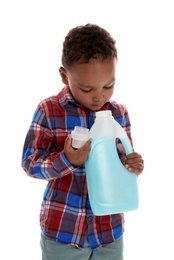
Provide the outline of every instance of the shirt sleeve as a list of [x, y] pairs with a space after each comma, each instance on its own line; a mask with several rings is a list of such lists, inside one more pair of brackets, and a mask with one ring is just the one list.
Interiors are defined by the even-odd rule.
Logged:
[[32, 177], [42, 179], [50, 180], [56, 178], [60, 178], [64, 176], [73, 172], [74, 168], [67, 159], [63, 151], [59, 151], [58, 148], [54, 149], [54, 138], [53, 132], [50, 126], [49, 118], [47, 118], [41, 106], [38, 106], [33, 117], [31, 124], [26, 136], [22, 153], [22, 167], [27, 174]]

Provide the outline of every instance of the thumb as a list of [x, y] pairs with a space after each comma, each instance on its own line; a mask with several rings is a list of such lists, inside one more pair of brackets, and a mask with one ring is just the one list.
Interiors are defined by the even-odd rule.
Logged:
[[65, 139], [64, 146], [67, 146], [65, 147], [69, 146], [68, 147], [71, 146], [71, 134], [68, 134], [67, 138]]
[[117, 143], [117, 147], [121, 154], [126, 154], [124, 147], [120, 142], [118, 145]]
[[123, 145], [121, 144], [123, 143], [119, 143], [118, 145], [117, 143], [117, 148], [121, 154], [120, 156], [122, 156], [120, 158], [123, 165], [127, 164], [126, 163], [126, 153]]

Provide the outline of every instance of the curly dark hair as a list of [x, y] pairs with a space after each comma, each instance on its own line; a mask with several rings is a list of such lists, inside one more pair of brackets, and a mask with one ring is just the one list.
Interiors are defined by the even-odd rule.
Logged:
[[117, 52], [116, 45], [115, 47], [116, 42], [111, 36], [108, 31], [102, 28], [97, 25], [88, 23], [89, 24], [78, 26], [70, 30], [65, 39], [63, 43], [62, 58], [62, 65], [63, 65], [65, 69], [70, 69], [70, 68], [72, 64], [73, 63], [78, 61], [82, 63], [88, 63], [90, 59], [96, 59], [103, 60], [112, 58], [116, 58], [117, 60]]

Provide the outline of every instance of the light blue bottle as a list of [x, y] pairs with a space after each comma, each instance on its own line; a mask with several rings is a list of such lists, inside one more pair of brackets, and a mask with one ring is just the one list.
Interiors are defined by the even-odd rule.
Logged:
[[104, 215], [120, 213], [134, 210], [138, 208], [138, 191], [137, 178], [136, 174], [130, 172], [125, 168], [120, 160], [116, 147], [116, 138], [119, 138], [123, 145], [125, 149], [127, 155], [133, 151], [130, 141], [125, 131], [114, 119], [110, 110], [96, 112], [96, 116], [95, 121], [93, 125], [90, 130], [90, 136], [92, 139], [91, 150], [88, 157], [87, 161], [85, 162], [86, 174], [89, 198], [92, 210], [95, 215], [100, 216]]

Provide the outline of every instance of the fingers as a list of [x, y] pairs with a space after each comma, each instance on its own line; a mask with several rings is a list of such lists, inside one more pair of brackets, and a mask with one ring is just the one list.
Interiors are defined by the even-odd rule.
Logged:
[[72, 147], [72, 139], [70, 134], [69, 134], [65, 141], [64, 146], [64, 152], [66, 157], [73, 166], [77, 167], [84, 163], [86, 161], [91, 148], [90, 147], [91, 142], [90, 138], [81, 148], [76, 149]]
[[90, 138], [82, 147], [78, 149], [80, 152], [86, 151], [85, 152], [87, 151], [90, 152], [91, 148], [90, 145], [92, 140]]
[[144, 161], [141, 156], [141, 155], [135, 152], [130, 154], [126, 157], [125, 163], [125, 167], [131, 172], [133, 172], [138, 175], [142, 173], [144, 168]]
[[143, 172], [144, 166], [141, 164], [136, 163], [131, 165], [126, 164], [125, 167], [131, 172], [135, 173], [137, 175], [141, 174]]

